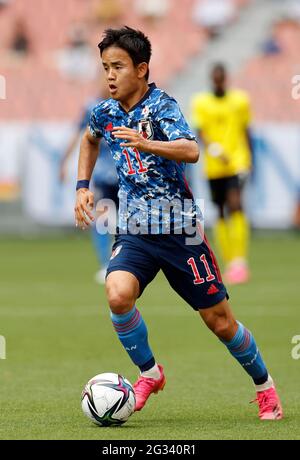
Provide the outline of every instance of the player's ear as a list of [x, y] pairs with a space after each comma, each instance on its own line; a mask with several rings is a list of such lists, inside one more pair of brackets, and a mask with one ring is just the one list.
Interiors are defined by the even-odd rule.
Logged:
[[138, 78], [142, 78], [141, 79], [145, 77], [148, 71], [148, 64], [145, 62], [138, 64], [137, 68], [138, 72]]

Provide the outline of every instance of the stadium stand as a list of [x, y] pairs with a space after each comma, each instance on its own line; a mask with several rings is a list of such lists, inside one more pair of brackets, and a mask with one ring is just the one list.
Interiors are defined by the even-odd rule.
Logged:
[[300, 26], [299, 22], [288, 20], [283, 20], [274, 25], [274, 30], [272, 35], [275, 40], [278, 47], [278, 52], [267, 55], [261, 53], [255, 58], [249, 61], [246, 65], [236, 77], [234, 83], [249, 92], [254, 110], [256, 121], [300, 122], [300, 116], [299, 101], [293, 100], [291, 95], [292, 89], [292, 84], [291, 80], [294, 75], [300, 75], [299, 53], [300, 33]]
[[[64, 0], [62, 9], [62, 0], [41, 0], [37, 2], [33, 0], [12, 0], [0, 12], [0, 44], [1, 73], [7, 80], [7, 100], [0, 105], [0, 118], [7, 120], [51, 119], [74, 119], [87, 97], [94, 93], [95, 82], [69, 78], [60, 74], [55, 57], [58, 51], [64, 49], [68, 44], [68, 33], [75, 24], [84, 24], [88, 29], [88, 41], [95, 54], [95, 63], [98, 59], [98, 51], [94, 43], [99, 43], [103, 29], [109, 25], [95, 17], [95, 0]], [[153, 43], [154, 52], [151, 68], [151, 79], [164, 86], [168, 83], [172, 76], [181, 71], [190, 57], [203, 50], [208, 39], [206, 32], [190, 21], [195, 0], [170, 1], [168, 14], [164, 15], [156, 22], [150, 22], [140, 16], [133, 0], [120, 0], [121, 16], [119, 22], [114, 22], [113, 26], [125, 24], [144, 30]], [[26, 55], [18, 56], [10, 50], [10, 45], [14, 39], [13, 33], [15, 26], [20, 20], [24, 26], [29, 46]], [[234, 0], [239, 8], [250, 0]]]

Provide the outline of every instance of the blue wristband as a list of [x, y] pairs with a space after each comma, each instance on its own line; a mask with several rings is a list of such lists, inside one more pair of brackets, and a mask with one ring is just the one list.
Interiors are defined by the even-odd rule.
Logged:
[[84, 188], [88, 189], [89, 187], [89, 182], [91, 181], [87, 180], [79, 180], [78, 182], [77, 180], [76, 191], [82, 188]]

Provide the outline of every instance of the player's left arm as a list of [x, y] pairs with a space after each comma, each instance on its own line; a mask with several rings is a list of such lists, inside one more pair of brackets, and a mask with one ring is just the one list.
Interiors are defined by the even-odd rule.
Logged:
[[137, 131], [133, 129], [122, 127], [115, 127], [114, 132], [115, 137], [128, 141], [122, 144], [120, 146], [137, 148], [138, 150], [156, 155], [179, 162], [196, 163], [199, 158], [199, 148], [194, 134], [189, 127], [182, 113], [176, 100], [164, 94], [156, 105], [154, 112], [150, 118], [165, 140], [152, 140], [146, 139]]
[[130, 147], [138, 149], [140, 151], [149, 153], [164, 157], [170, 160], [180, 161], [190, 163], [194, 163], [198, 161], [199, 157], [199, 149], [196, 141], [184, 138], [180, 138], [173, 141], [158, 141], [146, 139], [136, 130], [122, 126], [120, 127], [114, 127], [113, 132], [114, 137], [126, 141], [120, 144], [121, 147]]

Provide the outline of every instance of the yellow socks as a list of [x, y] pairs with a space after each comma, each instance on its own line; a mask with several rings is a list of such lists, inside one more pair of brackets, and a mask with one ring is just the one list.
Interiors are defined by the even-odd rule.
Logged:
[[214, 235], [219, 251], [224, 262], [228, 264], [234, 260], [242, 260], [247, 261], [248, 251], [249, 227], [247, 219], [245, 215], [242, 211], [237, 211], [229, 215], [227, 220], [220, 218], [216, 223], [214, 229]]
[[219, 218], [214, 227], [214, 235], [218, 249], [224, 262], [227, 264], [229, 263], [231, 259], [230, 254], [230, 245], [227, 224], [225, 220], [226, 219]]
[[245, 215], [242, 211], [236, 211], [229, 216], [228, 221], [228, 233], [230, 244], [230, 260], [240, 259], [246, 261], [248, 256], [249, 232], [249, 225], [247, 219]]

